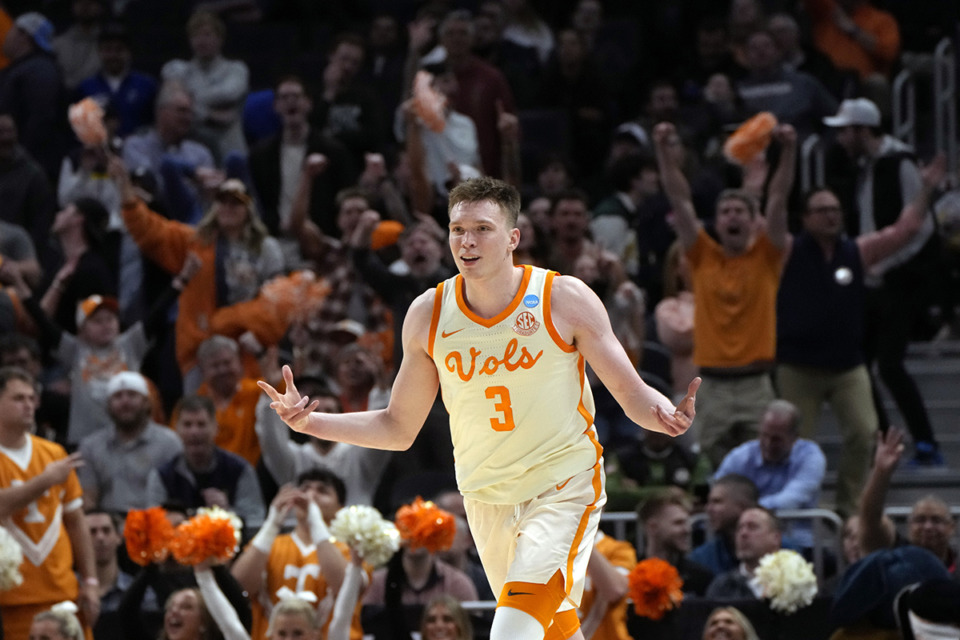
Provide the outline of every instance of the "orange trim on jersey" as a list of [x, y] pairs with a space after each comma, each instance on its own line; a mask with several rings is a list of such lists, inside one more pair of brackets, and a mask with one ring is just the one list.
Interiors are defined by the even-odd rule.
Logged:
[[552, 338], [557, 346], [563, 351], [569, 353], [576, 351], [575, 345], [566, 343], [560, 335], [553, 322], [552, 317], [552, 310], [551, 299], [553, 278], [558, 274], [554, 271], [549, 271], [546, 276], [543, 295], [544, 299], [543, 303], [544, 307], [543, 311], [545, 324], [549, 334]]
[[519, 288], [514, 298], [506, 308], [494, 317], [488, 319], [480, 317], [469, 309], [464, 298], [464, 289], [465, 283], [462, 275], [456, 276], [455, 287], [457, 304], [462, 313], [470, 320], [484, 327], [488, 328], [492, 327], [501, 322], [516, 310], [525, 294], [532, 272], [532, 267], [529, 265], [523, 265], [524, 274]]
[[434, 345], [442, 306], [442, 299], [444, 287], [444, 282], [440, 282], [435, 289], [435, 296], [434, 303], [429, 331], [428, 344], [428, 355], [433, 358]]
[[[586, 531], [591, 513], [596, 509], [596, 503], [600, 498], [602, 490], [602, 474], [599, 462], [593, 466], [594, 475], [592, 483], [595, 494], [593, 502], [585, 508], [567, 558], [567, 575], [572, 577], [574, 561], [578, 553], [580, 544]], [[566, 591], [568, 595], [572, 582], [566, 586]]]
[[508, 607], [520, 610], [534, 617], [546, 630], [555, 616], [560, 605], [566, 597], [567, 592], [564, 587], [563, 573], [559, 569], [546, 584], [523, 582], [509, 582], [504, 585], [497, 603], [497, 607]]
[[580, 623], [576, 609], [570, 609], [556, 613], [550, 626], [546, 633], [544, 640], [565, 640], [573, 635], [580, 627]]

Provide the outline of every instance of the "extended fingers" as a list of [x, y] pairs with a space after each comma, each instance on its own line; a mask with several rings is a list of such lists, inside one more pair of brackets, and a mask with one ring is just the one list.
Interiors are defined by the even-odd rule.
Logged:
[[268, 395], [273, 402], [281, 402], [281, 397], [277, 390], [271, 385], [264, 381], [260, 380], [256, 382], [262, 390]]
[[283, 378], [286, 384], [286, 392], [295, 394], [300, 395], [295, 385], [292, 370], [289, 365], [284, 365], [282, 369]]

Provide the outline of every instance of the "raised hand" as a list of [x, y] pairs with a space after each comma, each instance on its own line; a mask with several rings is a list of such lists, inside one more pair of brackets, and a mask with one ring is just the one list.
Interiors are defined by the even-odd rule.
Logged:
[[877, 437], [877, 446], [874, 459], [875, 468], [879, 471], [891, 474], [898, 464], [901, 458], [905, 447], [904, 442], [904, 434], [902, 430], [891, 426], [886, 432], [878, 432]]
[[672, 436], [680, 435], [688, 430], [692, 423], [695, 416], [695, 397], [702, 381], [700, 377], [696, 377], [690, 382], [686, 395], [677, 405], [675, 410], [672, 414], [667, 412], [662, 406], [656, 404], [653, 408], [665, 433]]
[[922, 167], [921, 172], [921, 176], [924, 186], [930, 189], [935, 189], [943, 183], [946, 175], [946, 157], [944, 153], [940, 152], [927, 164]]
[[71, 471], [85, 464], [79, 452], [75, 452], [46, 466], [44, 470], [40, 475], [44, 478], [44, 482], [48, 487], [60, 484], [66, 481]]
[[288, 365], [284, 365], [282, 369], [283, 378], [285, 382], [285, 391], [282, 395], [271, 385], [264, 381], [258, 381], [258, 385], [265, 391], [272, 401], [270, 406], [284, 422], [292, 429], [299, 432], [305, 432], [308, 426], [310, 414], [319, 406], [319, 400], [310, 401], [309, 397], [301, 396], [294, 383], [292, 370]]

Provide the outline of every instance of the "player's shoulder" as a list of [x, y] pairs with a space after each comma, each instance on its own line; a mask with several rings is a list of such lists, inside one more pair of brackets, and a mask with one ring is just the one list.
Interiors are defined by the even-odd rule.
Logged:
[[557, 314], [566, 315], [579, 313], [590, 307], [599, 300], [587, 284], [577, 277], [566, 275], [556, 274], [551, 281], [549, 294], [552, 313], [556, 316]]

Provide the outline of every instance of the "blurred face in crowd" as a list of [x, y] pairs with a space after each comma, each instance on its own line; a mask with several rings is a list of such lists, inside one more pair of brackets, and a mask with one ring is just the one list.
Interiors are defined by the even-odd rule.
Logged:
[[163, 634], [167, 640], [193, 640], [202, 636], [201, 629], [203, 624], [202, 603], [195, 589], [183, 589], [172, 594], [166, 604], [163, 622]]
[[955, 524], [946, 504], [935, 498], [924, 498], [917, 502], [914, 506], [908, 521], [908, 537], [910, 542], [915, 545], [929, 550], [940, 558], [945, 558], [955, 529]]
[[223, 43], [223, 38], [215, 28], [211, 25], [205, 24], [200, 24], [189, 35], [190, 45], [195, 57], [203, 61], [210, 60], [219, 55], [222, 49]]
[[371, 48], [380, 50], [389, 48], [397, 44], [399, 37], [399, 28], [396, 19], [391, 16], [385, 15], [380, 15], [373, 19], [369, 32], [369, 41]]
[[721, 485], [716, 485], [711, 488], [708, 496], [706, 511], [711, 528], [715, 531], [732, 531], [735, 527], [739, 517], [743, 510], [743, 505], [734, 492], [729, 486]]
[[647, 109], [648, 114], [655, 122], [664, 121], [673, 121], [676, 117], [679, 106], [679, 101], [676, 89], [671, 85], [663, 84], [655, 87], [651, 90], [648, 100]]
[[98, 52], [104, 74], [108, 76], [120, 76], [124, 74], [129, 67], [131, 59], [131, 53], [129, 47], [121, 40], [104, 40], [99, 43], [98, 48]]
[[338, 512], [343, 506], [340, 502], [334, 487], [328, 483], [317, 480], [307, 480], [300, 484], [299, 489], [305, 493], [309, 499], [316, 503], [320, 510], [325, 522], [330, 523]]
[[550, 212], [552, 204], [549, 198], [545, 197], [538, 197], [531, 201], [526, 209], [532, 223], [538, 227], [541, 231], [545, 232], [549, 231], [551, 225], [550, 220]]
[[769, 33], [763, 32], [756, 32], [747, 40], [746, 55], [747, 68], [752, 72], [761, 74], [770, 73], [777, 69], [780, 63], [780, 53], [775, 42]]
[[769, 515], [761, 509], [752, 508], [744, 511], [741, 515], [738, 522], [735, 545], [738, 560], [750, 564], [758, 562], [763, 556], [780, 549], [780, 534]]
[[847, 563], [851, 564], [859, 560], [863, 557], [862, 549], [860, 543], [860, 523], [859, 516], [854, 515], [848, 518], [843, 525], [842, 536], [842, 541], [844, 557]]
[[119, 431], [128, 431], [145, 424], [151, 413], [151, 399], [131, 389], [122, 389], [112, 394], [107, 400], [107, 412]]
[[586, 203], [581, 200], [569, 198], [557, 201], [551, 214], [553, 231], [556, 238], [560, 240], [570, 240], [585, 237], [589, 221], [589, 216]]
[[546, 196], [553, 196], [570, 186], [570, 178], [567, 169], [562, 162], [555, 161], [550, 163], [541, 169], [538, 175], [537, 182], [542, 193]]
[[74, 230], [83, 226], [83, 216], [74, 204], [70, 203], [57, 213], [51, 226], [51, 234], [58, 235], [66, 231]]
[[239, 237], [243, 232], [250, 217], [249, 204], [229, 194], [218, 195], [215, 201], [217, 229], [228, 237]]
[[116, 562], [116, 553], [122, 539], [117, 530], [111, 517], [105, 513], [89, 513], [85, 518], [92, 542], [96, 564], [101, 567]]
[[726, 32], [721, 28], [715, 29], [698, 29], [696, 45], [698, 55], [701, 61], [702, 66], [708, 69], [711, 69], [718, 65], [727, 55], [729, 50], [727, 36]]
[[427, 276], [435, 272], [439, 267], [442, 256], [443, 248], [439, 241], [427, 229], [413, 229], [401, 242], [401, 258], [410, 268], [412, 275], [419, 277]]
[[767, 28], [774, 37], [777, 46], [781, 52], [793, 52], [799, 49], [799, 28], [795, 20], [787, 14], [778, 14], [771, 17], [768, 23]]
[[648, 535], [652, 536], [658, 546], [669, 551], [683, 554], [690, 551], [691, 526], [689, 520], [689, 512], [678, 504], [668, 504], [655, 516], [648, 521], [647, 526]]
[[357, 196], [346, 198], [339, 208], [337, 222], [338, 227], [341, 231], [342, 237], [346, 238], [353, 232], [363, 212], [370, 208], [369, 202], [365, 198]]
[[357, 346], [353, 346], [342, 349], [337, 361], [336, 377], [339, 385], [344, 388], [354, 389], [361, 388], [372, 388], [375, 384], [378, 371], [378, 365], [373, 355], [363, 347]]
[[802, 216], [803, 229], [819, 240], [832, 240], [838, 237], [843, 231], [843, 213], [839, 199], [830, 190], [823, 190], [812, 193], [808, 199], [806, 208]]
[[794, 427], [792, 417], [781, 412], [768, 411], [764, 415], [759, 430], [758, 438], [762, 457], [765, 463], [776, 464], [784, 462], [789, 456], [798, 437]]
[[25, 381], [17, 379], [9, 379], [4, 387], [0, 392], [0, 424], [5, 429], [28, 431], [34, 427], [37, 402], [36, 392], [33, 386]]
[[559, 62], [563, 65], [573, 65], [578, 64], [583, 60], [584, 54], [584, 48], [581, 40], [577, 32], [571, 29], [567, 29], [558, 33], [557, 38], [556, 54]]
[[26, 347], [20, 347], [0, 354], [0, 366], [15, 366], [23, 369], [29, 373], [36, 379], [42, 372], [42, 362]]
[[354, 78], [360, 70], [364, 57], [364, 52], [363, 48], [353, 43], [341, 42], [333, 52], [330, 57], [330, 64], [339, 65], [342, 74], [341, 81], [346, 82]]
[[214, 416], [202, 409], [194, 410], [180, 410], [177, 422], [177, 431], [181, 438], [186, 459], [195, 465], [199, 463], [206, 463], [213, 452], [215, 445], [215, 439], [218, 427]]
[[157, 106], [156, 121], [157, 129], [164, 141], [169, 144], [175, 144], [180, 142], [189, 134], [193, 121], [193, 102], [191, 97], [186, 93], [177, 92], [170, 96], [166, 103]]
[[437, 602], [425, 614], [423, 624], [423, 634], [424, 640], [459, 640], [462, 636], [458, 623], [452, 612], [447, 608], [446, 604]]
[[228, 348], [224, 348], [212, 353], [199, 362], [204, 381], [220, 395], [231, 397], [235, 392], [243, 373], [243, 367], [238, 353]]
[[62, 634], [60, 625], [57, 621], [50, 619], [35, 620], [31, 624], [29, 632], [29, 640], [70, 640]]
[[743, 199], [736, 197], [726, 197], [719, 200], [716, 205], [715, 228], [721, 244], [725, 251], [733, 255], [739, 255], [746, 251], [749, 247], [754, 235], [755, 217], [751, 208]]
[[119, 334], [120, 329], [118, 316], [113, 310], [101, 306], [84, 320], [78, 331], [78, 335], [82, 340], [95, 347], [104, 347], [110, 345]]
[[6, 161], [12, 159], [18, 143], [18, 137], [15, 123], [11, 116], [7, 115], [0, 115], [0, 161]]
[[8, 31], [2, 47], [4, 55], [12, 60], [14, 60], [28, 54], [34, 49], [35, 45], [30, 35], [17, 26], [13, 26]]
[[441, 26], [440, 39], [440, 43], [444, 46], [447, 51], [448, 55], [451, 59], [461, 59], [469, 55], [473, 42], [473, 36], [471, 32], [471, 23], [466, 20], [452, 20]]
[[602, 6], [599, 0], [581, 0], [577, 4], [576, 8], [573, 14], [571, 22], [578, 31], [586, 31], [588, 32], [598, 30], [602, 22], [603, 16]]
[[835, 138], [838, 144], [853, 158], [858, 158], [868, 153], [867, 144], [868, 137], [867, 128], [862, 126], [852, 125], [851, 126], [839, 127], [835, 129]]
[[301, 83], [292, 80], [283, 82], [277, 87], [274, 104], [275, 110], [286, 125], [305, 123], [312, 109], [312, 102]]
[[305, 615], [295, 612], [289, 612], [278, 615], [271, 624], [272, 633], [269, 640], [315, 640], [318, 636], [319, 630], [313, 628]]
[[705, 624], [703, 636], [703, 640], [745, 640], [746, 633], [739, 621], [733, 614], [728, 611], [723, 609], [719, 609], [712, 613]]

